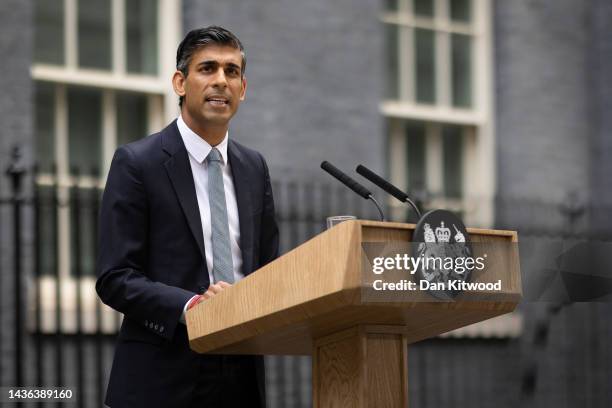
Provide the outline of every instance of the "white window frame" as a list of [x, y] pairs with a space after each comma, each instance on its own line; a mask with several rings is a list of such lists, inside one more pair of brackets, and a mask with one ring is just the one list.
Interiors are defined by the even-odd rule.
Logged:
[[[414, 102], [414, 91], [405, 75], [400, 74], [400, 101], [384, 100], [380, 105], [380, 111], [388, 120], [389, 131], [390, 175], [392, 182], [400, 186], [407, 186], [406, 145], [406, 133], [403, 121], [412, 120], [425, 122], [426, 160], [426, 189], [437, 197], [442, 197], [443, 185], [443, 168], [437, 164], [443, 162], [443, 148], [441, 129], [444, 124], [458, 125], [463, 127], [462, 142], [462, 199], [435, 198], [427, 203], [431, 208], [446, 208], [456, 211], [463, 211], [463, 221], [467, 226], [491, 228], [494, 221], [494, 198], [496, 187], [494, 102], [492, 0], [472, 0], [473, 22], [471, 27], [453, 23], [452, 31], [448, 24], [447, 0], [434, 0], [434, 14], [440, 18], [415, 18], [395, 13], [383, 13], [381, 20], [385, 22], [397, 21], [408, 25], [431, 29], [437, 32], [460, 32], [471, 35], [473, 40], [472, 55], [472, 107], [468, 109], [452, 107], [450, 91], [450, 43], [436, 34], [436, 105], [427, 105]], [[455, 330], [439, 336], [447, 338], [475, 337], [498, 338], [516, 338], [522, 334], [523, 318], [519, 311]], [[413, 38], [400, 38], [399, 48], [405, 51], [398, 53], [400, 64], [399, 72], [412, 72]], [[389, 203], [396, 217], [406, 214], [406, 207], [391, 199]], [[404, 10], [413, 10], [413, 0], [398, 0]]]
[[[496, 184], [493, 82], [493, 54], [492, 7], [491, 0], [472, 0], [472, 24], [450, 23], [447, 0], [433, 0], [435, 18], [416, 17], [400, 12], [383, 12], [380, 21], [387, 23], [393, 22], [447, 33], [452, 32], [472, 35], [472, 108], [459, 108], [452, 106], [450, 80], [450, 43], [448, 35], [436, 35], [436, 102], [433, 106], [414, 102], [414, 90], [410, 79], [403, 72], [413, 72], [413, 42], [409, 35], [400, 34], [398, 58], [400, 62], [398, 84], [400, 91], [400, 100], [383, 100], [379, 107], [380, 111], [388, 120], [389, 125], [390, 177], [395, 184], [405, 187], [407, 180], [405, 157], [406, 138], [401, 122], [407, 120], [426, 122], [426, 188], [436, 196], [442, 192], [442, 168], [435, 163], [442, 163], [442, 146], [439, 127], [444, 124], [460, 125], [464, 127], [462, 157], [463, 169], [463, 196], [461, 200], [438, 199], [427, 203], [433, 207], [443, 207], [463, 211], [465, 224], [476, 227], [491, 227], [494, 221], [494, 199]], [[400, 10], [413, 10], [413, 0], [398, 0]], [[390, 201], [397, 215], [404, 209]]]
[[[130, 91], [148, 95], [147, 105], [149, 134], [155, 132], [179, 115], [178, 100], [171, 85], [171, 79], [175, 69], [174, 60], [177, 45], [181, 38], [181, 1], [171, 0], [158, 0], [158, 75], [130, 74], [126, 69], [126, 57], [125, 2], [130, 0], [111, 0], [111, 31], [112, 65], [110, 70], [99, 70], [78, 67], [78, 23], [77, 0], [64, 0], [64, 35], [65, 65], [56, 65], [33, 62], [31, 74], [33, 80], [54, 84], [55, 106], [55, 160], [57, 164], [57, 174], [39, 174], [37, 184], [45, 186], [57, 186], [60, 203], [57, 210], [58, 270], [59, 281], [55, 276], [41, 276], [38, 283], [41, 287], [40, 297], [42, 317], [42, 331], [51, 332], [56, 330], [55, 311], [55, 290], [59, 283], [61, 291], [62, 332], [76, 332], [76, 279], [71, 275], [70, 236], [71, 232], [69, 198], [70, 188], [75, 185], [85, 188], [95, 187], [103, 189], [117, 143], [116, 124], [116, 92], [121, 91]], [[102, 162], [101, 177], [81, 176], [77, 178], [70, 175], [68, 165], [68, 125], [67, 86], [82, 86], [99, 89], [102, 93]], [[95, 277], [83, 276], [78, 283], [81, 287], [82, 327], [85, 332], [97, 331], [94, 318], [97, 299], [95, 288]], [[116, 331], [121, 319], [117, 319], [115, 311], [102, 304], [102, 332], [112, 333]], [[35, 288], [36, 284], [32, 281], [30, 287]]]

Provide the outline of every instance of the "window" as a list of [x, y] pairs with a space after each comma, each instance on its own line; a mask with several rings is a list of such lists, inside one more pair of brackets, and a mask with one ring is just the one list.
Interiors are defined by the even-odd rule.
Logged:
[[387, 99], [396, 100], [419, 105], [445, 105], [457, 108], [471, 108], [473, 91], [472, 86], [472, 45], [477, 34], [477, 27], [471, 11], [472, 0], [398, 0], [387, 2], [387, 8], [382, 18], [387, 36], [386, 52], [389, 71], [387, 78]]
[[426, 198], [425, 207], [445, 207], [462, 213], [468, 225], [491, 225], [494, 185], [493, 140], [491, 56], [490, 0], [386, 0], [381, 16], [385, 37], [385, 96], [380, 109], [387, 119], [389, 134], [390, 170], [392, 180], [415, 195]]
[[112, 65], [111, 54], [111, 0], [79, 0], [77, 6], [77, 34], [78, 66], [85, 68], [94, 68], [110, 70]]
[[[180, 2], [173, 0], [35, 0], [35, 36], [34, 59], [31, 71], [35, 84], [35, 137], [38, 172], [37, 181], [41, 204], [38, 214], [41, 238], [39, 252], [44, 294], [55, 294], [54, 285], [59, 284], [67, 291], [65, 297], [74, 300], [75, 276], [81, 276], [83, 307], [93, 306], [96, 241], [96, 206], [116, 147], [142, 137], [160, 129], [178, 114], [177, 100], [170, 83], [173, 67], [173, 56], [180, 38]], [[54, 303], [49, 299], [42, 299], [42, 305]], [[75, 322], [69, 319], [68, 327]]]

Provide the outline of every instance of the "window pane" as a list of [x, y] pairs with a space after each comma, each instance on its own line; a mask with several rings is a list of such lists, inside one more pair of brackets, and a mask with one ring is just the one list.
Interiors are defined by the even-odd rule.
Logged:
[[472, 74], [471, 51], [472, 45], [470, 36], [461, 34], [452, 34], [451, 41], [452, 53], [451, 57], [452, 75], [452, 101], [454, 106], [468, 108], [472, 106]]
[[449, 0], [449, 4], [450, 14], [451, 20], [455, 21], [464, 22], [470, 22], [471, 18], [471, 0]]
[[385, 7], [385, 11], [398, 11], [398, 0], [385, 0], [384, 3]]
[[57, 251], [56, 245], [57, 241], [57, 204], [55, 187], [38, 185], [37, 187], [37, 198], [36, 209], [38, 212], [37, 239], [39, 240], [38, 251], [40, 270], [40, 275], [53, 275], [56, 273]]
[[117, 142], [119, 146], [147, 136], [147, 95], [133, 93], [121, 92], [117, 94]]
[[35, 31], [34, 50], [36, 62], [54, 64], [60, 65], [64, 64], [64, 26], [63, 21], [64, 11], [64, 0], [36, 0], [35, 5]]
[[406, 166], [407, 170], [408, 190], [412, 193], [419, 191], [424, 191], [426, 187], [425, 180], [425, 127], [423, 123], [415, 122], [407, 122], [405, 128], [407, 140], [406, 141], [406, 159], [407, 161]]
[[97, 90], [76, 87], [68, 89], [69, 158], [70, 171], [77, 169], [83, 174], [91, 174], [93, 169], [100, 169], [101, 159], [101, 92]]
[[40, 172], [50, 172], [55, 161], [55, 139], [54, 135], [55, 123], [55, 99], [54, 94], [55, 86], [51, 84], [37, 81], [35, 85], [35, 125], [36, 133], [35, 137], [36, 145], [36, 158]]
[[434, 9], [433, 0], [414, 0], [414, 13], [418, 16], [433, 17], [434, 13]]
[[443, 156], [444, 178], [444, 193], [446, 197], [455, 198], [460, 198], [462, 194], [462, 160], [463, 156], [462, 145], [462, 128], [458, 126], [444, 126], [442, 131], [443, 137]]
[[157, 0], [130, 0], [125, 2], [126, 11], [127, 63], [127, 68], [128, 72], [157, 75], [158, 24], [157, 13]]
[[73, 187], [70, 192], [71, 234], [71, 275], [78, 276], [95, 275], [95, 253], [96, 237], [97, 233], [96, 226], [97, 219], [96, 202], [98, 194], [97, 188], [86, 188]]
[[386, 90], [385, 94], [386, 98], [395, 100], [399, 99], [399, 73], [398, 46], [399, 26], [395, 24], [385, 24], [385, 33], [386, 37], [385, 42], [386, 50], [385, 48], [386, 54], [385, 58], [386, 62]]
[[434, 31], [425, 29], [415, 29], [415, 50], [416, 72], [415, 78], [416, 84], [416, 101], [423, 103], [435, 103], [436, 84], [435, 83], [435, 35]]
[[79, 66], [89, 68], [107, 69], [111, 68], [111, 16], [110, 0], [78, 0], [78, 42]]

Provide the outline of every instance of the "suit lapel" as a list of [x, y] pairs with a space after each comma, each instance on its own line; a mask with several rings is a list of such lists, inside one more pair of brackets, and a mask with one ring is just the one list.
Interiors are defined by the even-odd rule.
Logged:
[[176, 120], [162, 131], [162, 148], [171, 156], [164, 164], [165, 168], [187, 220], [190, 229], [199, 247], [203, 259], [205, 259], [205, 251], [203, 237], [202, 225], [192, 172], [189, 161], [188, 154], [176, 125]]
[[249, 171], [244, 156], [237, 145], [230, 139], [228, 142], [228, 155], [232, 173], [238, 209], [240, 228], [240, 244], [243, 260], [242, 271], [245, 276], [252, 272], [253, 250], [253, 244], [254, 242], [253, 233], [250, 184], [249, 179]]

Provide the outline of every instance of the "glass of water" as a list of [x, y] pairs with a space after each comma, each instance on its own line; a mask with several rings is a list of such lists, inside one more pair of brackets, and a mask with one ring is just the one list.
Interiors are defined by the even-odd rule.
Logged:
[[350, 215], [341, 215], [337, 216], [333, 216], [327, 217], [327, 229], [329, 229], [338, 224], [345, 221], [350, 220], [354, 220], [358, 219], [354, 216]]

